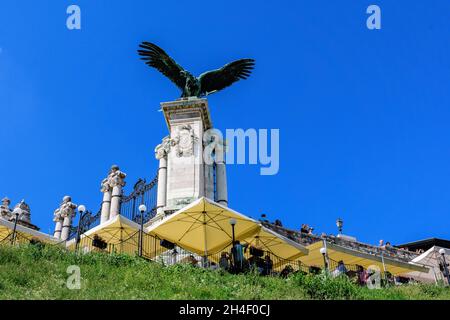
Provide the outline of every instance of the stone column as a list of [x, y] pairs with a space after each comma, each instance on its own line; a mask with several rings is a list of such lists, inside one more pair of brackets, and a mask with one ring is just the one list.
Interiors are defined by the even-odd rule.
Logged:
[[75, 216], [76, 213], [75, 210], [77, 207], [77, 205], [71, 202], [71, 197], [67, 196], [65, 196], [61, 205], [59, 209], [61, 218], [63, 219], [62, 226], [61, 235], [60, 239], [64, 241], [67, 241], [70, 235], [70, 231], [72, 224], [72, 220]]
[[163, 139], [162, 144], [158, 145], [155, 150], [155, 156], [157, 160], [159, 160], [158, 178], [157, 201], [157, 216], [161, 216], [164, 215], [164, 207], [166, 207], [167, 201], [166, 203], [167, 197], [167, 155], [169, 151], [170, 145], [170, 139], [171, 138], [167, 137]]
[[109, 184], [112, 188], [111, 206], [110, 215], [110, 219], [115, 217], [120, 214], [120, 202], [122, 194], [122, 190], [126, 183], [125, 183], [124, 179], [126, 178], [126, 174], [120, 171], [119, 166], [113, 166]]
[[58, 239], [61, 239], [61, 235], [62, 229], [63, 219], [61, 216], [60, 208], [59, 208], [55, 210], [54, 214], [54, 218], [53, 220], [55, 223], [54, 237]]
[[204, 185], [205, 189], [204, 193], [206, 198], [210, 199], [214, 201], [215, 194], [214, 193], [214, 169], [214, 165], [205, 163], [205, 170], [204, 168], [205, 176], [205, 181]]
[[225, 142], [220, 147], [216, 148], [216, 183], [217, 199], [217, 203], [218, 203], [224, 206], [228, 206], [227, 180], [226, 175], [225, 151]]
[[109, 220], [111, 201], [112, 192], [111, 188], [109, 184], [109, 176], [103, 180], [101, 186], [101, 191], [103, 194], [103, 198], [101, 208], [101, 213], [100, 224], [102, 224]]

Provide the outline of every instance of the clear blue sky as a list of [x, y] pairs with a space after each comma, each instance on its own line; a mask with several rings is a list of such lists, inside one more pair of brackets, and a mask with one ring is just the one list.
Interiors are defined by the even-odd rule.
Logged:
[[[319, 232], [336, 233], [335, 221], [340, 215], [345, 221], [344, 231], [365, 242], [376, 243], [381, 239], [398, 243], [434, 236], [450, 238], [450, 5], [447, 0], [424, 1], [312, 1], [180, 1], [2, 0], [0, 4], [0, 150], [0, 197], [9, 196], [14, 204], [24, 198], [32, 206], [32, 220], [46, 232], [53, 228], [52, 214], [65, 194], [72, 195], [74, 201], [97, 211], [102, 197], [98, 187], [112, 163], [117, 163], [128, 175], [127, 193], [138, 177], [152, 178], [158, 169], [153, 150], [167, 131], [158, 103], [179, 97], [178, 89], [163, 76], [145, 66], [136, 56], [138, 42], [145, 40], [156, 42], [196, 75], [237, 58], [254, 57], [258, 66], [251, 78], [209, 98], [214, 123], [217, 128], [279, 128], [281, 137], [280, 173], [275, 176], [260, 176], [258, 166], [232, 166], [228, 168], [230, 207], [254, 217], [266, 212], [271, 220], [279, 217], [288, 227], [299, 228], [301, 223], [309, 223]], [[382, 9], [382, 31], [369, 31], [366, 27], [366, 7], [377, 3]], [[71, 4], [80, 5], [82, 12], [82, 31], [69, 31], [66, 27], [66, 8]]]

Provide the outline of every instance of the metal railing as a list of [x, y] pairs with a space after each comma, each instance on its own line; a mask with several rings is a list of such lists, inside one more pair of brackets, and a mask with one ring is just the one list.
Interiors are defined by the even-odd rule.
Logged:
[[96, 235], [91, 236], [89, 235], [84, 235], [80, 240], [76, 249], [84, 253], [95, 252], [114, 254], [124, 254], [133, 256], [140, 255], [149, 260], [158, 260], [156, 259], [168, 250], [168, 249], [161, 246], [161, 240], [154, 236], [144, 233], [142, 236], [142, 243], [140, 240], [140, 231], [136, 231], [125, 239], [118, 241], [105, 241]]
[[[133, 256], [140, 256], [150, 261], [158, 262], [168, 266], [178, 264], [188, 264], [199, 267], [215, 270], [220, 270], [234, 274], [254, 272], [262, 276], [273, 276], [286, 277], [292, 274], [300, 273], [305, 274], [319, 274], [325, 269], [333, 276], [344, 275], [361, 285], [366, 285], [369, 279], [360, 280], [362, 271], [369, 275], [369, 270], [365, 270], [361, 265], [344, 264], [345, 272], [335, 273], [339, 268], [339, 262], [328, 258], [326, 266], [322, 265], [309, 266], [298, 260], [290, 260], [281, 258], [269, 251], [257, 250], [258, 254], [246, 247], [239, 259], [231, 248], [231, 243], [225, 248], [207, 256], [200, 256], [168, 242], [163, 245], [164, 241], [156, 236], [144, 233], [139, 230], [120, 241], [114, 240], [106, 241], [96, 235], [84, 235], [79, 240], [78, 244], [68, 248], [85, 254], [89, 253], [122, 254]], [[395, 278], [388, 272], [380, 272], [381, 286], [395, 284]], [[16, 233], [14, 244], [34, 244], [33, 240]], [[11, 245], [12, 233], [0, 241], [0, 245], [6, 244]]]
[[101, 214], [101, 210], [99, 210], [96, 214], [92, 214], [92, 212], [88, 211], [84, 213], [82, 217], [79, 217], [78, 224], [77, 226], [72, 226], [70, 232], [68, 241], [76, 238], [78, 234], [80, 235], [97, 226], [100, 224]]
[[330, 235], [318, 236], [318, 235], [290, 230], [280, 226], [275, 225], [271, 223], [262, 221], [261, 223], [266, 227], [284, 236], [305, 246], [313, 244], [317, 242], [325, 240], [330, 243], [349, 249], [356, 250], [368, 254], [376, 256], [382, 256], [401, 261], [402, 262], [409, 262], [418, 256], [418, 253], [396, 248], [391, 246], [385, 247], [379, 247], [370, 245], [355, 241], [350, 241], [345, 239]]
[[[139, 224], [142, 223], [144, 224], [156, 215], [157, 184], [157, 177], [147, 184], [145, 180], [139, 179], [135, 184], [132, 192], [128, 195], [121, 197], [121, 207], [120, 214], [130, 220]], [[72, 227], [71, 228], [68, 241], [74, 239], [79, 235], [80, 236], [100, 224], [101, 216], [101, 208], [96, 214], [92, 214], [92, 212], [87, 211], [78, 219], [78, 224]], [[143, 216], [141, 221], [141, 214], [139, 211], [139, 205], [144, 204], [149, 208]]]

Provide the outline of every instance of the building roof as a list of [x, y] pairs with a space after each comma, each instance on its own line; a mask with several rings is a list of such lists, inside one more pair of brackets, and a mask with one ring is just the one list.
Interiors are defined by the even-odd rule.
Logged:
[[403, 244], [396, 245], [395, 247], [408, 249], [410, 251], [415, 251], [421, 249], [425, 251], [433, 247], [433, 246], [437, 246], [445, 248], [450, 248], [450, 240], [441, 239], [437, 238], [427, 238], [429, 239], [420, 240]]

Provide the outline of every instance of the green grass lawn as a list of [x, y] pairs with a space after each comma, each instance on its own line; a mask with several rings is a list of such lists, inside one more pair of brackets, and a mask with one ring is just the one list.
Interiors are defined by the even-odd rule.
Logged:
[[[450, 288], [426, 285], [413, 285], [374, 290], [358, 287], [345, 278], [331, 279], [321, 276], [307, 276], [295, 275], [285, 279], [274, 277], [261, 277], [253, 274], [241, 275], [232, 275], [218, 271], [206, 270], [185, 265], [166, 267], [158, 263], [151, 263], [136, 257], [120, 255], [92, 254], [78, 255], [56, 247], [48, 246], [43, 247], [30, 245], [20, 247], [0, 246], [0, 299], [450, 299]], [[81, 289], [68, 290], [66, 283], [69, 276], [67, 269], [71, 265], [79, 266], [81, 274]]]

